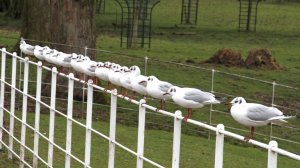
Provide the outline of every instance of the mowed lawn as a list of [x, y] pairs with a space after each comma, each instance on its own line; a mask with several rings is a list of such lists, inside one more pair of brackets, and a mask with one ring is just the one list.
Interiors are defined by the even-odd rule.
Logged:
[[[214, 137], [211, 141], [204, 137], [184, 135], [184, 133], [181, 138], [180, 167], [214, 167], [214, 160], [215, 142]], [[225, 143], [224, 152], [224, 167], [236, 167], [245, 168], [250, 166], [253, 167], [263, 168], [267, 166], [267, 151], [247, 145], [243, 142], [235, 141], [235, 143]], [[166, 167], [171, 167], [172, 151], [172, 145], [173, 133], [164, 131], [147, 129], [145, 132], [145, 156], [158, 163]], [[95, 134], [92, 134], [91, 167], [107, 167], [108, 157], [108, 141]], [[137, 128], [117, 124], [117, 131], [116, 140], [136, 152], [137, 142]], [[85, 129], [73, 123], [72, 140], [72, 154], [84, 161], [85, 141]], [[116, 154], [115, 167], [136, 167], [136, 157], [132, 155], [120, 148], [116, 146]], [[55, 143], [65, 149], [66, 129], [66, 120], [64, 117], [56, 116], [55, 121], [56, 125], [55, 130]], [[300, 167], [300, 162], [285, 157], [278, 156], [278, 167]], [[54, 158], [53, 167], [64, 167], [65, 155], [58, 149], [54, 147]], [[93, 122], [93, 128], [108, 136], [109, 134], [109, 123], [95, 120]], [[7, 156], [7, 149], [0, 153], [1, 163], [0, 167], [18, 167], [18, 162], [5, 159]], [[48, 136], [49, 115], [45, 114], [41, 116], [40, 130], [47, 138]], [[47, 162], [48, 143], [42, 138], [40, 138], [39, 151], [39, 155]], [[34, 132], [27, 128], [26, 145], [33, 149]], [[15, 131], [15, 136], [20, 138], [20, 133], [21, 123], [16, 120]], [[27, 117], [29, 125], [34, 126], [34, 114], [30, 112]], [[26, 150], [26, 155], [25, 160], [32, 164], [32, 154]], [[73, 159], [71, 162], [71, 167], [82, 167], [82, 165]], [[19, 144], [14, 141], [14, 150], [19, 154]], [[154, 167], [146, 162], [144, 167]], [[39, 163], [39, 167], [46, 167], [43, 163]], [[7, 144], [7, 134], [4, 134], [5, 141]], [[85, 123], [85, 120], [78, 119], [80, 122]], [[17, 116], [21, 117], [19, 111]], [[225, 137], [225, 141], [229, 139]]]

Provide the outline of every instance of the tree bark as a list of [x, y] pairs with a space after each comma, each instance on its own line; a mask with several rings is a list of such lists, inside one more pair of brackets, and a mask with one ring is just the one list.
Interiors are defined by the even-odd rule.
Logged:
[[[14, 19], [19, 19], [21, 16], [23, 8], [24, 0], [10, 0], [9, 2], [9, 6], [8, 10], [5, 15], [5, 16], [10, 17]], [[5, 1], [7, 0], [3, 0]]]
[[[23, 25], [21, 31], [21, 37], [42, 41], [49, 41], [54, 43], [58, 43], [82, 47], [82, 48], [75, 47], [71, 47], [59, 45], [52, 45], [52, 47], [64, 52], [69, 53], [84, 53], [83, 47], [95, 48], [96, 46], [96, 35], [94, 4], [94, 0], [38, 0], [40, 1], [32, 0], [26, 0], [24, 5], [23, 18]], [[94, 58], [94, 53], [90, 52], [88, 55], [92, 58]]]
[[22, 13], [22, 20], [21, 37], [42, 41], [50, 41], [51, 39], [49, 30], [50, 18], [50, 12], [49, 8], [50, 4], [47, 0], [38, 0], [40, 1], [32, 0], [26, 0], [24, 3], [24, 7]]
[[1, 0], [0, 3], [0, 12], [2, 12], [8, 10], [8, 9], [10, 5], [10, 0]]
[[[84, 47], [86, 46], [90, 48], [96, 48], [96, 34], [95, 19], [94, 0], [51, 0], [50, 21], [51, 25], [49, 28], [50, 32], [53, 32], [50, 39], [51, 42], [54, 42]], [[56, 46], [59, 50], [67, 52], [71, 52], [80, 53], [84, 54], [84, 49], [80, 48], [72, 48], [64, 46]], [[95, 54], [89, 51], [88, 55], [93, 59]]]
[[[48, 41], [52, 43], [67, 44], [65, 45], [56, 45], [52, 44], [48, 46], [50, 47], [66, 53], [71, 53], [84, 54], [84, 47], [95, 48], [96, 46], [96, 36], [94, 0], [26, 0], [24, 5], [23, 16], [23, 25], [21, 31], [21, 37], [42, 41]], [[74, 99], [80, 100], [84, 98], [82, 95], [82, 89], [74, 89]], [[57, 87], [57, 97], [61, 96], [65, 97], [68, 91], [63, 87]], [[64, 78], [59, 78], [58, 84], [63, 85], [67, 85], [67, 80]], [[90, 50], [87, 54], [91, 59], [95, 59], [95, 52]], [[50, 94], [50, 87], [48, 86], [44, 88], [44, 94]], [[46, 74], [46, 82], [51, 82], [51, 73]], [[76, 77], [80, 77], [82, 75], [72, 71]], [[82, 87], [82, 84], [75, 83], [75, 87]], [[44, 46], [48, 44], [38, 44]], [[100, 100], [104, 101], [102, 96]]]

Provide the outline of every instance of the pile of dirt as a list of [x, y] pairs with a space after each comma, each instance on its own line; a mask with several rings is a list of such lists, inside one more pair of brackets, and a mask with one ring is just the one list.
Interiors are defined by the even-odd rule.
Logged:
[[221, 64], [227, 66], [237, 66], [239, 67], [244, 66], [244, 61], [241, 57], [241, 55], [240, 53], [235, 51], [231, 49], [224, 48], [219, 50], [208, 60], [204, 62], [208, 63]]
[[283, 66], [279, 65], [276, 61], [272, 56], [271, 52], [267, 49], [259, 49], [257, 48], [251, 49], [245, 61], [242, 58], [240, 53], [231, 49], [225, 48], [218, 50], [213, 56], [206, 61], [204, 62], [207, 63], [220, 64], [231, 67], [239, 67], [256, 68], [260, 68], [276, 70], [280, 70], [284, 69]]
[[277, 63], [275, 59], [272, 56], [271, 52], [267, 49], [261, 49], [253, 48], [255, 49], [251, 49], [247, 58], [245, 61], [245, 63], [246, 67], [251, 68], [263, 68], [270, 69], [279, 70], [283, 69], [283, 67]]

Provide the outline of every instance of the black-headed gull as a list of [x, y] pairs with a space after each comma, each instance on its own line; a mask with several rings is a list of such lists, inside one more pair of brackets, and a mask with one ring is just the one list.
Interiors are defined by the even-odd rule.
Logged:
[[106, 66], [106, 63], [100, 62], [99, 63], [98, 61], [97, 66], [95, 70], [95, 76], [99, 79], [103, 81], [105, 81], [109, 82], [108, 79], [108, 74], [109, 68], [110, 67]]
[[192, 109], [195, 108], [201, 108], [205, 105], [210, 104], [218, 104], [221, 102], [215, 98], [215, 95], [209, 92], [205, 92], [195, 88], [181, 88], [176, 86], [172, 86], [165, 94], [166, 96], [167, 94], [171, 95], [173, 101], [177, 104], [183, 107], [188, 108], [188, 115], [184, 117], [184, 120], [187, 121], [187, 119], [191, 118], [192, 114]]
[[82, 72], [84, 74], [88, 76], [88, 78], [92, 79], [95, 84], [97, 84], [98, 83], [96, 78], [95, 77], [95, 71], [97, 66], [97, 62], [91, 60], [88, 56], [83, 56], [85, 57], [82, 57], [77, 61], [79, 64], [81, 68], [80, 68], [78, 72]]
[[125, 93], [122, 95], [127, 96], [128, 92], [128, 90], [132, 90], [131, 81], [130, 79], [131, 71], [127, 68], [128, 69], [124, 68], [124, 72], [122, 76], [120, 78], [120, 82], [123, 88], [125, 88]]
[[111, 67], [112, 63], [110, 62], [104, 62], [106, 63], [102, 63], [98, 64], [98, 65], [95, 71], [95, 76], [101, 80], [106, 81], [107, 81], [107, 85], [106, 89], [110, 89], [110, 84], [109, 80], [108, 75], [110, 72]]
[[34, 52], [34, 56], [38, 59], [42, 61], [46, 60], [45, 59], [44, 55], [43, 54], [44, 49], [45, 50], [49, 50], [51, 49], [47, 46], [43, 47], [39, 46], [35, 46]]
[[[119, 74], [120, 73], [121, 65], [117, 64], [112, 64], [110, 69], [108, 73], [108, 79], [110, 83], [113, 83], [115, 81], [116, 75], [117, 74]], [[116, 86], [114, 83], [113, 89], [117, 87]], [[109, 87], [108, 89], [110, 89]]]
[[24, 39], [21, 39], [20, 44], [20, 49], [24, 54], [28, 55], [32, 55], [33, 57], [34, 53], [35, 46], [30, 45], [25, 42]]
[[51, 50], [43, 50], [43, 54], [45, 59], [48, 63], [55, 64], [56, 59], [58, 52], [58, 51], [54, 49], [49, 49]]
[[131, 67], [130, 66], [131, 76], [130, 75], [131, 84], [133, 92], [132, 98], [136, 97], [135, 96], [135, 92], [139, 93], [140, 94], [144, 97], [147, 95], [147, 88], [146, 90], [147, 82], [147, 77], [141, 74], [140, 68], [137, 66], [135, 65]]
[[171, 99], [171, 96], [169, 94], [165, 94], [173, 85], [171, 83], [164, 81], [159, 80], [159, 79], [154, 76], [149, 76], [147, 80], [147, 85], [146, 89], [148, 94], [149, 95], [154, 98], [159, 99], [160, 99], [160, 109], [164, 109], [165, 100]]
[[54, 65], [55, 64], [60, 67], [60, 71], [63, 72], [64, 68], [68, 68], [71, 67], [71, 61], [73, 57], [76, 58], [76, 54], [67, 54], [62, 52], [58, 52], [56, 56], [56, 60], [54, 61]]
[[110, 83], [112, 83], [114, 86], [115, 89], [117, 86], [121, 86], [120, 79], [121, 75], [122, 77], [123, 72], [123, 68], [118, 64], [114, 64], [111, 68], [111, 72], [110, 70], [108, 76]]
[[253, 103], [247, 103], [245, 99], [242, 97], [236, 97], [230, 102], [232, 106], [230, 110], [232, 117], [239, 123], [246, 126], [250, 126], [251, 127], [251, 131], [249, 136], [244, 138], [246, 139], [244, 140], [249, 141], [249, 139], [253, 139], [253, 137], [254, 131], [256, 126], [262, 126], [266, 125], [270, 123], [275, 123], [280, 124], [286, 122], [284, 119], [288, 119], [296, 117], [294, 116], [284, 116], [282, 112], [278, 109], [274, 107], [269, 107], [261, 104]]
[[80, 54], [81, 55], [77, 55], [77, 57], [73, 57], [71, 60], [71, 64], [70, 62], [72, 68], [76, 71], [82, 73], [83, 73], [83, 71], [81, 65], [82, 60], [83, 62], [84, 56]]

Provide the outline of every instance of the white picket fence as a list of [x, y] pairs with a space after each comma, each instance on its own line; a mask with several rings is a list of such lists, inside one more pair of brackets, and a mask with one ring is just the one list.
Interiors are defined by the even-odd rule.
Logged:
[[[85, 167], [90, 167], [91, 151], [91, 134], [93, 133], [107, 140], [109, 143], [108, 168], [113, 168], [115, 161], [115, 147], [117, 146], [137, 157], [136, 164], [138, 168], [143, 167], [143, 162], [147, 162], [156, 167], [165, 167], [144, 156], [144, 136], [145, 130], [146, 110], [156, 111], [160, 114], [174, 118], [173, 148], [172, 159], [172, 168], [179, 168], [180, 157], [181, 135], [181, 126], [183, 118], [180, 111], [173, 113], [162, 110], [157, 110], [156, 108], [145, 103], [143, 99], [139, 101], [133, 100], [118, 94], [116, 90], [107, 90], [99, 86], [93, 84], [91, 80], [86, 82], [74, 77], [72, 73], [68, 74], [58, 73], [57, 69], [43, 66], [41, 62], [33, 62], [26, 58], [19, 57], [16, 53], [8, 53], [5, 48], [2, 48], [1, 73], [0, 111], [0, 149], [4, 148], [8, 148], [8, 157], [11, 158], [14, 156], [20, 160], [20, 167], [37, 167], [39, 161], [49, 167], [53, 167], [53, 151], [54, 147], [65, 153], [65, 167], [71, 167], [71, 158], [77, 161]], [[137, 152], [116, 141], [116, 128], [117, 100], [121, 98], [140, 107], [139, 108]], [[111, 94], [110, 115], [110, 130], [108, 136], [96, 130], [92, 127], [93, 99], [93, 90], [96, 89]], [[224, 136], [227, 136], [244, 142], [244, 137], [239, 135], [225, 130], [224, 125], [220, 124], [216, 127], [190, 119], [186, 122], [191, 124], [216, 132], [215, 159], [215, 167], [219, 168], [223, 167]], [[73, 110], [73, 97], [74, 81], [87, 84], [87, 98], [86, 125], [72, 118]], [[268, 167], [272, 168], [277, 167], [277, 153], [299, 161], [300, 161], [300, 156], [279, 148], [276, 141], [270, 141], [268, 145], [254, 140], [250, 140], [248, 143], [268, 150]], [[84, 161], [72, 154], [72, 126], [73, 122], [86, 129]], [[56, 83], [58, 75], [68, 79], [68, 96], [67, 115], [59, 111], [55, 108], [56, 100]], [[66, 140], [66, 147], [61, 147], [54, 142], [55, 115], [59, 114], [67, 119]], [[44, 70], [52, 72], [51, 87], [51, 99], [49, 105], [41, 100], [42, 71]], [[49, 133], [47, 138], [40, 130], [40, 112], [41, 104], [50, 110]], [[29, 64], [37, 66], [36, 96], [35, 97], [28, 94], [28, 86]], [[28, 98], [36, 101], [35, 116], [35, 122], [34, 127], [30, 126], [26, 121], [27, 113], [27, 102]], [[24, 61], [24, 69], [23, 90], [16, 88], [16, 80], [17, 60]], [[15, 115], [15, 99], [16, 91], [23, 95], [22, 117], [20, 118]], [[42, 138], [48, 142], [48, 159], [44, 160], [39, 154], [39, 139]], [[25, 142], [26, 132], [27, 128], [34, 131], [34, 145], [33, 149], [27, 146]], [[7, 55], [12, 57], [11, 78], [11, 83], [7, 82], [5, 72], [7, 67], [6, 60]], [[5, 97], [5, 86], [11, 87], [11, 92], [10, 109], [6, 109], [4, 105]], [[22, 123], [21, 132], [21, 137], [19, 140], [14, 134], [14, 122], [16, 119]], [[6, 129], [3, 124], [4, 112], [8, 113], [10, 117], [9, 130]], [[25, 150], [29, 151], [33, 156], [33, 161], [31, 166], [25, 159]], [[13, 150], [13, 142], [20, 143], [20, 154]], [[9, 140], [7, 145], [3, 140], [3, 133], [9, 134]]]

